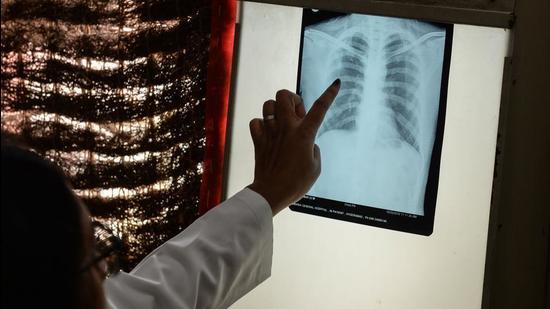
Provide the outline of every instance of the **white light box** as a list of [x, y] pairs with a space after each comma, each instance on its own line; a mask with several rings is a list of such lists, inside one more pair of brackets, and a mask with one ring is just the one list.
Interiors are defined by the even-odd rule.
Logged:
[[[509, 31], [502, 29], [454, 24], [453, 29], [443, 132], [432, 235], [426, 236], [286, 210], [274, 217], [274, 248], [272, 276], [230, 308], [238, 309], [265, 308], [314, 308], [453, 309], [477, 309], [481, 306], [490, 204], [504, 60], [508, 53]], [[253, 178], [254, 156], [248, 125], [252, 118], [261, 117], [263, 102], [273, 98], [278, 89], [298, 90], [303, 12], [301, 8], [245, 2], [242, 9], [234, 85], [234, 99], [231, 138], [228, 160], [227, 188], [229, 196], [251, 183]], [[422, 89], [427, 84], [438, 86], [439, 82], [425, 77], [425, 59], [434, 56], [427, 51], [417, 54], [420, 60], [414, 64], [419, 71], [414, 77], [418, 83], [416, 99], [426, 101], [439, 93], [435, 90], [429, 95]], [[388, 130], [409, 154], [426, 151], [429, 137], [405, 138], [394, 127]], [[431, 116], [427, 106], [418, 116], [417, 131], [420, 136], [429, 130], [420, 126], [433, 126], [433, 121], [419, 119], [423, 117], [434, 117], [437, 100], [431, 100]], [[371, 105], [355, 115], [369, 118], [367, 111], [394, 113], [384, 99], [371, 100]], [[408, 33], [407, 40], [412, 41], [430, 32], [441, 32], [443, 28], [426, 25]], [[420, 215], [423, 211], [420, 201], [407, 209], [379, 204], [394, 211]], [[373, 68], [387, 65], [385, 60], [366, 69], [365, 74], [370, 74], [383, 83], [387, 74]], [[379, 42], [369, 42], [371, 55], [386, 57], [383, 40]], [[311, 89], [325, 88], [336, 76], [327, 76]], [[338, 133], [327, 130], [317, 137], [320, 147], [324, 137]], [[369, 129], [369, 125], [357, 122], [355, 130]], [[433, 44], [444, 50], [441, 39], [433, 40]], [[378, 120], [380, 128], [392, 123]], [[311, 104], [312, 100], [309, 96], [304, 103]], [[383, 90], [375, 96], [385, 96]], [[426, 154], [420, 161], [428, 161]], [[363, 83], [368, 88], [375, 84]]]

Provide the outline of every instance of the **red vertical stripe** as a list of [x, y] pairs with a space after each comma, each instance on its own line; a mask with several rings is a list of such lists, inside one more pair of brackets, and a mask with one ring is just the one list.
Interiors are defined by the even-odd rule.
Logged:
[[231, 74], [237, 5], [235, 0], [212, 0], [211, 37], [209, 51], [209, 60], [207, 72], [207, 85], [205, 122], [206, 138], [206, 143], [200, 198], [199, 213], [202, 214], [221, 202], [222, 182], [224, 158], [224, 154]]

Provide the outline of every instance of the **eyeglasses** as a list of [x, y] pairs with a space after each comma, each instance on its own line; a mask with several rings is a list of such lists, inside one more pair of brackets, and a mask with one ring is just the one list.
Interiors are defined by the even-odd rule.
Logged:
[[87, 271], [92, 267], [98, 264], [105, 265], [103, 270], [107, 278], [108, 277], [115, 275], [120, 271], [120, 254], [124, 247], [123, 241], [112, 233], [113, 232], [97, 221], [93, 221], [92, 224], [94, 236], [96, 240], [94, 253], [89, 262], [88, 262], [82, 267], [81, 272]]

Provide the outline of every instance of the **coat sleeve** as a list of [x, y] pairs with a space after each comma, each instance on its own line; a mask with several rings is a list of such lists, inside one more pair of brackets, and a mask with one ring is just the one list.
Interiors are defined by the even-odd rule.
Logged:
[[263, 197], [250, 189], [246, 188], [208, 212], [179, 234], [159, 247], [149, 255], [129, 273], [122, 272], [115, 276], [106, 280], [104, 284], [108, 308], [112, 309], [195, 308], [227, 308], [238, 299], [269, 277], [271, 272], [273, 241], [273, 225], [271, 208]]

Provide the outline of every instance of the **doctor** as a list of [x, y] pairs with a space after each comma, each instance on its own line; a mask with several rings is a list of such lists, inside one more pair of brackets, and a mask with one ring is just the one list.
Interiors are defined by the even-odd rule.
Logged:
[[129, 273], [122, 272], [104, 279], [107, 273], [114, 270], [109, 264], [116, 259], [116, 242], [108, 230], [91, 222], [88, 210], [72, 192], [60, 170], [29, 152], [6, 144], [2, 144], [2, 190], [1, 194], [2, 224], [2, 308], [91, 308], [95, 309], [210, 308], [226, 308], [270, 276], [273, 235], [272, 216], [299, 199], [307, 192], [320, 174], [321, 165], [319, 148], [313, 142], [326, 112], [339, 91], [340, 83], [339, 78], [318, 98], [307, 115], [300, 96], [286, 90], [277, 91], [276, 98], [263, 104], [263, 119], [254, 119], [249, 123], [255, 151], [255, 170], [253, 183], [197, 220], [185, 230], [155, 250]]

